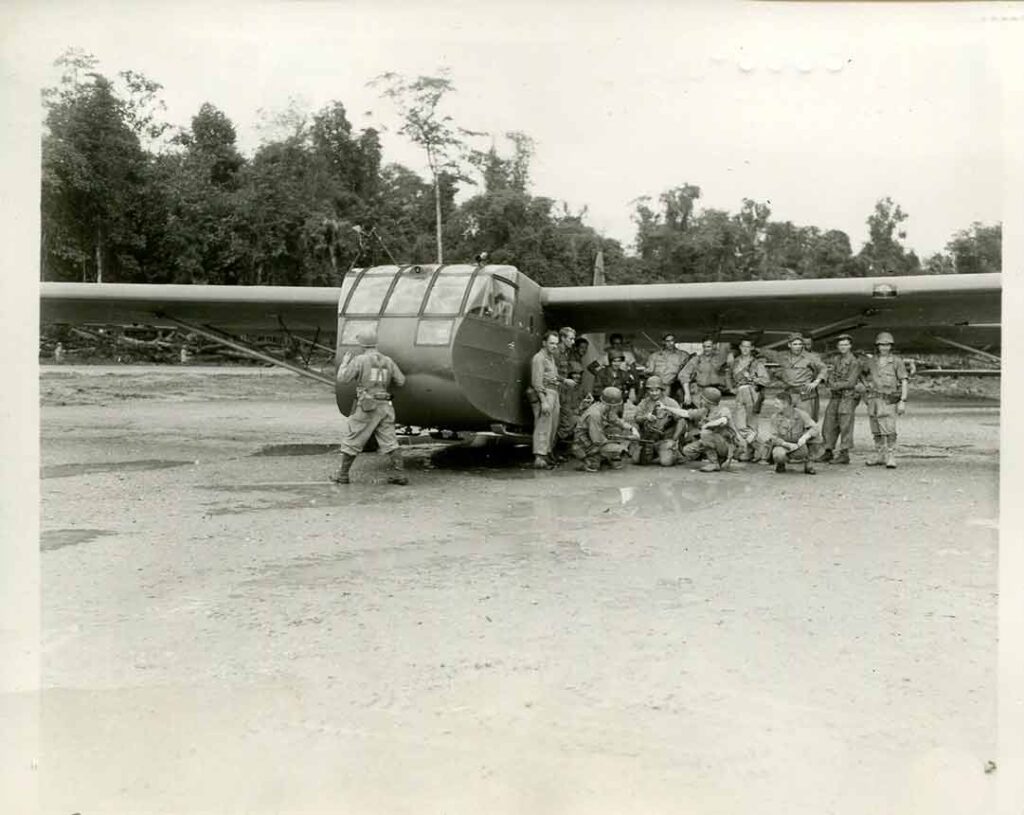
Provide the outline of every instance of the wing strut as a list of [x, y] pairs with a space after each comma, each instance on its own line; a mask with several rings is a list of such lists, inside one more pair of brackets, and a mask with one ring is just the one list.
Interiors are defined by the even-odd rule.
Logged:
[[[811, 330], [806, 333], [814, 340], [825, 339], [842, 333], [860, 328], [869, 324], [863, 318], [870, 315], [871, 309], [864, 314], [830, 323]], [[788, 345], [788, 339], [780, 339], [763, 347], [770, 350]]]
[[951, 340], [947, 338], [935, 335], [929, 335], [931, 339], [969, 353], [991, 361], [1001, 365], [1001, 357], [997, 355]]
[[333, 388], [335, 383], [332, 378], [306, 368], [295, 365], [258, 350], [227, 334], [207, 326], [201, 326], [181, 320], [166, 314], [158, 314], [161, 318], [181, 327], [198, 334], [212, 341], [260, 360], [288, 370], [299, 375], [325, 383]]

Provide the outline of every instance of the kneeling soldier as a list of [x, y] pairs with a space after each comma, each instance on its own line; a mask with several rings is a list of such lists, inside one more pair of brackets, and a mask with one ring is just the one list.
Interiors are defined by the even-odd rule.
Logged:
[[583, 461], [582, 469], [588, 472], [598, 472], [602, 461], [606, 461], [614, 469], [621, 469], [624, 464], [622, 457], [630, 442], [636, 435], [636, 430], [619, 416], [623, 401], [622, 391], [617, 388], [608, 386], [601, 394], [600, 400], [591, 405], [580, 417], [576, 427], [573, 449], [574, 456]]
[[[707, 459], [707, 463], [700, 468], [700, 472], [713, 472], [721, 470], [723, 464], [728, 464], [738, 443], [738, 437], [734, 426], [730, 409], [721, 403], [722, 394], [720, 390], [714, 387], [705, 387], [701, 394], [701, 399], [706, 406], [706, 413], [700, 418], [700, 434], [698, 439], [686, 445], [681, 452], [684, 461], [695, 461], [703, 454]], [[699, 414], [704, 411], [690, 411], [691, 418], [698, 418], [693, 414]]]
[[405, 376], [392, 359], [376, 350], [377, 339], [375, 331], [367, 330], [356, 336], [364, 351], [355, 357], [348, 351], [342, 357], [337, 376], [341, 382], [356, 381], [356, 402], [348, 418], [348, 431], [341, 444], [341, 467], [330, 479], [339, 484], [349, 484], [349, 472], [356, 456], [362, 451], [371, 436], [375, 436], [381, 455], [389, 455], [392, 471], [387, 483], [403, 485], [409, 483], [403, 472], [403, 464], [395, 429], [395, 413], [391, 401], [390, 387], [404, 385]]
[[787, 463], [791, 461], [803, 461], [805, 473], [812, 475], [817, 473], [811, 462], [812, 458], [819, 456], [822, 450], [820, 430], [810, 415], [804, 410], [795, 406], [793, 394], [788, 391], [783, 391], [778, 394], [779, 408], [771, 420], [771, 434], [768, 444], [770, 459], [775, 465], [775, 473], [785, 472]]
[[675, 463], [679, 440], [685, 428], [687, 414], [676, 401], [667, 395], [667, 390], [662, 379], [657, 375], [647, 378], [645, 385], [645, 395], [638, 405], [634, 419], [640, 431], [639, 451], [635, 461], [639, 464], [649, 464], [656, 460], [662, 466], [670, 466]]

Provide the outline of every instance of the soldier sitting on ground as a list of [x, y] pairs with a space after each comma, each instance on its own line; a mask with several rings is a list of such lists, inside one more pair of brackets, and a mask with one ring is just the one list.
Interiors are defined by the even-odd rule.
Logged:
[[730, 408], [721, 404], [722, 394], [719, 389], [712, 387], [703, 388], [700, 398], [705, 406], [706, 412], [700, 420], [700, 430], [698, 438], [684, 446], [681, 452], [684, 461], [695, 461], [703, 456], [708, 462], [700, 468], [700, 472], [713, 472], [721, 470], [723, 466], [728, 466], [739, 443], [739, 439], [732, 421]]
[[620, 417], [623, 401], [622, 393], [618, 388], [608, 387], [601, 393], [600, 400], [595, 402], [582, 414], [576, 427], [573, 449], [574, 456], [582, 461], [581, 469], [590, 472], [597, 472], [602, 462], [606, 462], [614, 469], [620, 469], [624, 466], [623, 455], [632, 440], [638, 436], [637, 431]]
[[649, 464], [656, 461], [662, 466], [670, 466], [676, 463], [678, 442], [686, 427], [687, 411], [683, 410], [676, 401], [669, 396], [663, 380], [657, 376], [651, 376], [646, 381], [645, 395], [638, 405], [634, 419], [640, 431], [640, 438], [634, 462], [640, 464]]
[[820, 456], [823, 448], [820, 428], [806, 411], [795, 406], [793, 393], [784, 390], [778, 394], [779, 409], [771, 419], [771, 434], [768, 441], [769, 460], [775, 464], [775, 473], [784, 473], [788, 462], [803, 462], [805, 474], [815, 475], [816, 471], [811, 461]]

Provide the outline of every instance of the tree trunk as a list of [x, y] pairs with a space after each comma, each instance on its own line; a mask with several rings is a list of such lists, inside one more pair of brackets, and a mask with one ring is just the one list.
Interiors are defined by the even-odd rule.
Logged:
[[435, 172], [434, 177], [435, 209], [436, 227], [437, 261], [439, 265], [443, 263], [442, 226], [442, 222], [441, 203], [439, 181], [438, 175]]
[[102, 227], [98, 224], [96, 228], [95, 253], [95, 258], [97, 274], [96, 283], [103, 283], [103, 263], [102, 240]]

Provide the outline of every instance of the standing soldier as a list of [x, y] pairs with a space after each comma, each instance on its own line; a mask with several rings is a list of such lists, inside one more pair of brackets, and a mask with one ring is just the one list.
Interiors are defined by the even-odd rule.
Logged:
[[837, 352], [828, 359], [828, 371], [826, 383], [830, 391], [830, 399], [825, 411], [822, 428], [825, 448], [821, 461], [837, 464], [850, 464], [849, 453], [853, 446], [855, 412], [859, 399], [857, 388], [861, 373], [861, 361], [852, 351], [852, 336], [842, 333], [836, 339]]
[[721, 404], [722, 392], [713, 386], [702, 390], [701, 397], [707, 408], [700, 411], [689, 411], [688, 415], [703, 413], [700, 423], [700, 434], [698, 439], [686, 445], [681, 451], [684, 461], [695, 461], [703, 454], [707, 459], [707, 463], [700, 468], [700, 472], [713, 472], [721, 470], [722, 465], [730, 460], [737, 441], [736, 431], [732, 423], [731, 412], [727, 406]]
[[538, 469], [549, 469], [552, 465], [547, 458], [552, 454], [558, 426], [560, 409], [559, 391], [561, 380], [558, 372], [556, 360], [559, 344], [559, 333], [549, 330], [544, 337], [543, 347], [533, 356], [531, 364], [531, 382], [527, 394], [534, 413], [533, 450], [535, 456], [534, 467]]
[[559, 344], [555, 358], [556, 365], [560, 379], [559, 394], [560, 407], [556, 437], [557, 444], [567, 448], [571, 445], [577, 417], [577, 411], [582, 394], [579, 385], [582, 375], [582, 367], [576, 370], [574, 351], [576, 332], [572, 327], [564, 327], [559, 330]]
[[573, 452], [576, 457], [582, 460], [582, 469], [588, 472], [597, 472], [603, 460], [614, 469], [620, 469], [625, 465], [622, 457], [630, 442], [637, 434], [636, 429], [624, 421], [619, 415], [623, 402], [622, 392], [616, 387], [606, 387], [601, 394], [600, 400], [591, 405], [580, 417], [576, 428]]
[[789, 334], [788, 350], [780, 353], [769, 350], [761, 351], [771, 361], [779, 363], [776, 372], [785, 390], [792, 395], [794, 404], [817, 420], [819, 403], [817, 388], [824, 380], [827, 374], [827, 368], [817, 355], [805, 350], [804, 337], [799, 333]]
[[662, 348], [652, 353], [648, 358], [646, 365], [647, 370], [651, 375], [656, 376], [662, 381], [666, 396], [673, 397], [672, 389], [677, 386], [678, 375], [686, 363], [689, 356], [687, 352], [678, 350], [675, 346], [676, 339], [673, 334], [667, 333], [662, 336]]
[[350, 352], [345, 353], [340, 362], [337, 377], [340, 382], [356, 381], [356, 402], [348, 418], [348, 431], [341, 444], [341, 464], [339, 470], [330, 477], [336, 484], [350, 483], [349, 472], [355, 459], [373, 435], [376, 439], [380, 454], [389, 456], [392, 472], [387, 481], [392, 484], [404, 485], [409, 482], [403, 472], [403, 462], [395, 431], [395, 413], [391, 401], [391, 386], [401, 387], [405, 381], [404, 375], [393, 360], [376, 349], [377, 333], [372, 328], [357, 335], [357, 341], [364, 350], [354, 358]]
[[727, 357], [719, 351], [713, 338], [705, 337], [702, 342], [702, 352], [690, 357], [679, 373], [678, 379], [683, 388], [683, 404], [694, 405], [696, 397], [706, 388], [722, 389], [726, 384]]
[[638, 405], [634, 419], [640, 431], [640, 440], [639, 451], [635, 461], [639, 464], [648, 464], [655, 460], [662, 466], [670, 466], [675, 463], [679, 440], [685, 428], [687, 413], [667, 393], [663, 381], [657, 376], [651, 376], [645, 382], [645, 395]]
[[775, 473], [785, 473], [787, 463], [791, 461], [802, 461], [805, 474], [815, 475], [816, 471], [811, 461], [821, 453], [820, 429], [808, 412], [794, 405], [792, 392], [783, 391], [778, 394], [779, 408], [771, 420], [771, 434], [768, 444], [770, 459], [775, 465]]
[[877, 354], [862, 363], [861, 375], [866, 387], [866, 400], [870, 426], [874, 441], [876, 454], [865, 462], [869, 467], [884, 464], [888, 469], [896, 468], [895, 456], [897, 436], [897, 417], [905, 412], [908, 387], [907, 368], [902, 358], [892, 353], [893, 337], [890, 332], [881, 332], [876, 336], [875, 343]]
[[745, 448], [738, 458], [742, 461], [757, 460], [758, 456], [755, 444], [758, 433], [758, 421], [755, 408], [759, 401], [761, 391], [770, 384], [770, 379], [764, 361], [753, 355], [753, 342], [749, 339], [741, 339], [739, 346], [739, 356], [733, 358], [726, 369], [727, 388], [736, 394], [736, 405], [734, 410], [733, 421], [739, 436]]

